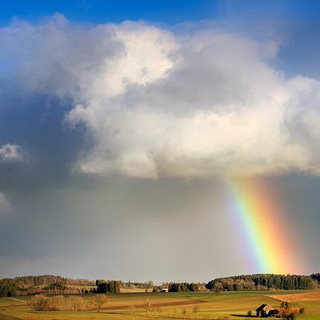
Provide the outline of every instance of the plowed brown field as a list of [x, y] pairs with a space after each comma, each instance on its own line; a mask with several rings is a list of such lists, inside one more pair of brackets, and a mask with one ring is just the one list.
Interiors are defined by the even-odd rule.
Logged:
[[320, 291], [316, 292], [312, 292], [296, 293], [292, 294], [274, 295], [267, 295], [265, 296], [279, 301], [295, 302], [314, 301], [320, 301]]

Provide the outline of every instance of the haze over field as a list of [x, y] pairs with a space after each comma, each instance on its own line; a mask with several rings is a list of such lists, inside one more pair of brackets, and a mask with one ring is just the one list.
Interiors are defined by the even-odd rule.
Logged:
[[280, 224], [291, 251], [282, 253], [304, 262], [289, 269], [306, 275], [316, 271], [320, 261], [319, 244], [320, 144], [319, 9], [318, 2], [288, 1], [189, 1], [183, 4], [162, 1], [161, 6], [143, 1], [144, 9], [125, 0], [122, 4], [99, 1], [86, 1], [81, 5], [76, 1], [40, 4], [36, 1], [30, 2], [33, 14], [17, 1], [16, 7], [0, 5], [0, 239], [0, 263], [1, 277], [31, 274], [59, 274], [72, 277], [101, 278], [146, 281], [205, 281], [220, 276], [263, 272], [258, 264], [248, 262], [252, 243], [233, 208], [237, 203], [230, 186], [236, 178], [244, 184], [250, 178], [270, 194], [277, 213], [270, 212], [269, 219], [275, 226]]

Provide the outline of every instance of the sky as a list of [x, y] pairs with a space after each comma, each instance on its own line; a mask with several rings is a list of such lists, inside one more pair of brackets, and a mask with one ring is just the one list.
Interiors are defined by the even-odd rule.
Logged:
[[[14, 1], [0, 3], [0, 277], [42, 274], [56, 274], [68, 277], [119, 279], [126, 281], [206, 281], [223, 276], [264, 272], [311, 274], [319, 271], [320, 255], [318, 250], [320, 218], [320, 129], [320, 62], [320, 3], [316, 1], [165, 1], [94, 0], [46, 1]], [[287, 260], [280, 268], [267, 262], [267, 250], [274, 260]], [[274, 236], [262, 236], [266, 221], [274, 227]]]

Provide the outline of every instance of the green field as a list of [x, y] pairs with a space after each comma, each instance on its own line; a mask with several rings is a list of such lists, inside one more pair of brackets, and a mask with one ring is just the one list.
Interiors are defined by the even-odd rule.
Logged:
[[[271, 304], [274, 307], [279, 307], [281, 302], [264, 295], [276, 294], [279, 295], [291, 293], [303, 293], [303, 291], [286, 291], [276, 292], [257, 292], [225, 293], [218, 294], [210, 293], [140, 293], [108, 295], [109, 299], [99, 314], [93, 306], [89, 307], [94, 295], [81, 295], [88, 310], [79, 312], [67, 311], [52, 311], [44, 312], [40, 311], [36, 312], [31, 310], [28, 304], [28, 297], [8, 298], [0, 298], [0, 320], [6, 320], [22, 319], [29, 320], [45, 319], [49, 320], [76, 319], [80, 320], [109, 319], [126, 319], [130, 320], [143, 319], [239, 319], [246, 319], [248, 310], [255, 310], [260, 304], [265, 303]], [[300, 319], [309, 320], [320, 320], [320, 298], [319, 301], [312, 301], [294, 302], [294, 306], [305, 308], [305, 315], [299, 315]]]

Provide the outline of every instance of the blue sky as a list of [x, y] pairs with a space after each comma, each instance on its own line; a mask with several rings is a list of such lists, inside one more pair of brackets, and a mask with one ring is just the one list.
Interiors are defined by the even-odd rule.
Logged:
[[23, 18], [34, 20], [38, 19], [45, 15], [50, 15], [55, 12], [62, 12], [71, 19], [82, 22], [101, 23], [108, 21], [118, 22], [129, 19], [134, 20], [141, 19], [169, 23], [175, 23], [188, 20], [197, 20], [215, 17], [220, 6], [220, 2], [204, 1], [193, 1], [188, 0], [184, 1], [133, 1], [129, 0], [119, 1], [112, 0], [108, 1], [99, 0], [93, 1], [72, 0], [60, 1], [28, 1], [27, 3], [23, 1], [14, 1], [1, 5], [1, 17], [3, 21], [7, 21], [13, 16], [17, 15]]
[[11, 1], [1, 1], [0, 8], [0, 15], [2, 24], [6, 23], [14, 16], [18, 16], [23, 19], [34, 21], [45, 16], [51, 15], [56, 12], [60, 12], [66, 15], [70, 19], [76, 21], [96, 23], [103, 23], [107, 21], [119, 22], [127, 19], [136, 20], [142, 19], [156, 22], [160, 22], [172, 24], [189, 21], [197, 21], [205, 19], [267, 20], [280, 20], [298, 22], [311, 22], [317, 20], [320, 8], [319, 2], [315, 0], [310, 0], [306, 1], [300, 0], [272, 0], [268, 1], [246, 0], [164, 0], [160, 1], [156, 0], [141, 0], [137, 1], [131, 0], [73, 0], [41, 1], [34, 0], [28, 1], [21, 1], [13, 0]]
[[182, 23], [205, 21], [210, 21], [236, 32], [242, 32], [255, 37], [265, 37], [282, 36], [286, 38], [278, 57], [283, 58], [277, 61], [284, 70], [289, 74], [301, 73], [315, 77], [319, 77], [320, 69], [319, 63], [315, 63], [320, 53], [319, 42], [317, 38], [320, 28], [319, 18], [320, 12], [320, 3], [316, 0], [272, 0], [268, 1], [246, 0], [165, 0], [161, 1], [155, 0], [92, 0], [24, 1], [0, 1], [0, 25], [4, 26], [9, 24], [15, 18], [24, 19], [35, 23], [58, 12], [64, 15], [72, 22], [96, 24], [102, 24], [108, 22], [114, 22], [118, 23], [127, 20], [142, 20], [173, 28]]
[[[320, 262], [319, 243], [320, 123], [320, 1], [193, 1], [112, 1], [93, 0], [53, 1], [13, 1], [0, 1], [0, 244], [0, 277], [30, 274], [59, 274], [72, 277], [111, 278], [127, 280], [182, 281], [207, 281], [218, 276], [260, 272], [254, 267], [246, 266], [246, 258], [250, 253], [229, 209], [230, 196], [226, 181], [233, 177], [252, 177], [272, 188], [282, 206], [282, 213], [299, 241], [295, 251], [296, 256], [306, 260], [307, 268], [296, 271], [307, 274], [316, 271]], [[190, 261], [190, 250], [196, 258]]]

